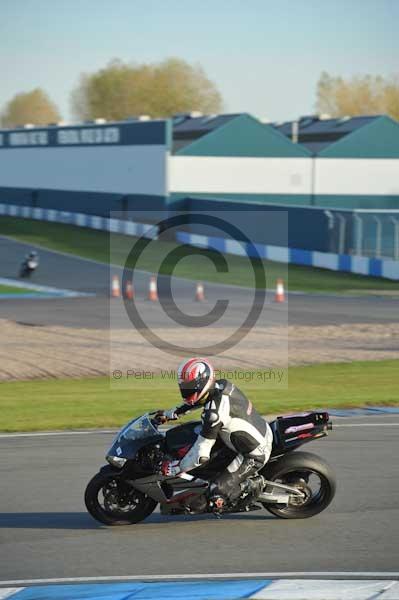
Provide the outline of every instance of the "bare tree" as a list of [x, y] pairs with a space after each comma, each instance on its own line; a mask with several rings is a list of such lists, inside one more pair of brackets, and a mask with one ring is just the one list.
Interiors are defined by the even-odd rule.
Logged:
[[30, 123], [36, 125], [46, 125], [60, 120], [60, 115], [56, 106], [51, 100], [45, 91], [40, 88], [37, 88], [29, 92], [16, 94], [7, 104], [1, 116], [1, 125], [7, 127], [11, 127]]
[[387, 78], [372, 75], [356, 76], [349, 79], [331, 76], [323, 71], [317, 85], [317, 97], [316, 108], [321, 113], [327, 113], [334, 117], [345, 116], [353, 116], [365, 114], [387, 114], [394, 118], [399, 120], [399, 80], [398, 76]]
[[200, 66], [193, 66], [180, 59], [172, 58], [157, 64], [126, 64], [116, 59], [95, 73], [81, 75], [78, 85], [72, 92], [71, 99], [73, 111], [78, 118], [84, 119], [105, 118], [109, 120], [120, 120], [134, 115], [147, 114], [153, 117], [166, 117], [176, 113], [196, 110], [208, 113], [219, 112], [222, 108], [222, 98], [214, 83], [210, 81]]

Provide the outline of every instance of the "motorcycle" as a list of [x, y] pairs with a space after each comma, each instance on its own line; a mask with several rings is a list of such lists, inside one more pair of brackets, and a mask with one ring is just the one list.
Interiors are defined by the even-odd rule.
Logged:
[[38, 265], [38, 261], [36, 259], [32, 259], [28, 258], [29, 259], [25, 259], [21, 265], [19, 275], [20, 278], [29, 278], [33, 272], [37, 269]]
[[300, 446], [313, 440], [325, 437], [332, 426], [327, 412], [310, 412], [278, 417], [270, 424], [273, 434], [273, 445], [270, 459], [256, 477], [261, 477], [261, 493], [254, 497], [245, 481], [241, 486], [241, 495], [234, 503], [230, 503], [216, 513], [210, 508], [207, 494], [210, 484], [227, 466], [236, 455], [219, 440], [214, 444], [209, 461], [189, 472], [167, 477], [161, 474], [161, 464], [168, 459], [180, 459], [189, 451], [201, 430], [201, 421], [185, 423], [165, 430], [159, 429], [159, 422], [151, 412], [132, 420], [120, 430], [106, 456], [107, 463], [88, 483], [85, 493], [86, 508], [93, 518], [106, 525], [122, 525], [138, 523], [150, 515], [160, 503], [160, 514], [167, 515], [212, 513], [219, 517], [226, 513], [247, 512], [264, 508], [277, 517], [287, 519], [312, 517], [326, 509], [333, 499], [336, 486], [334, 473], [326, 461], [313, 454], [297, 450]]

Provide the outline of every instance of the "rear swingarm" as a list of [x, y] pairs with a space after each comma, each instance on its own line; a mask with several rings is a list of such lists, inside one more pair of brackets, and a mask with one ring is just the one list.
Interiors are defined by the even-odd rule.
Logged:
[[263, 492], [256, 499], [262, 502], [284, 504], [288, 504], [291, 495], [300, 496], [298, 497], [304, 498], [306, 495], [300, 490], [294, 487], [283, 484], [271, 481], [264, 479], [265, 487], [270, 486], [277, 489], [287, 493], [285, 493]]

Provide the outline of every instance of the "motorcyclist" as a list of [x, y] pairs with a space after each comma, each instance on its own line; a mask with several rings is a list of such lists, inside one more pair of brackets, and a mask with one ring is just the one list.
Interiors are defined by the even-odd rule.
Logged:
[[270, 427], [242, 392], [231, 382], [225, 379], [215, 380], [214, 368], [206, 358], [191, 358], [183, 362], [178, 368], [178, 384], [184, 401], [184, 405], [165, 411], [158, 411], [157, 415], [161, 422], [177, 419], [191, 410], [202, 407], [202, 428], [195, 443], [181, 461], [171, 460], [165, 461], [162, 466], [162, 474], [172, 476], [194, 469], [209, 460], [211, 450], [219, 436], [226, 446], [238, 454], [228, 466], [211, 484], [209, 494], [209, 506], [216, 511], [222, 509], [225, 505], [238, 499], [244, 487], [255, 496], [261, 491], [261, 477], [254, 477], [268, 460], [271, 452], [273, 436]]
[[39, 261], [38, 253], [35, 251], [31, 251], [25, 256], [24, 263], [32, 270], [33, 270], [37, 268]]
[[19, 277], [29, 277], [37, 268], [39, 264], [39, 257], [37, 252], [33, 250], [26, 254], [22, 263], [19, 270]]

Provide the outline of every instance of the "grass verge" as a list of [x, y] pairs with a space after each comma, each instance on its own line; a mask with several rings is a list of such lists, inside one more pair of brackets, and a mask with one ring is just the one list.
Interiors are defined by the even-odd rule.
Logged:
[[[110, 235], [105, 232], [61, 224], [9, 217], [0, 217], [0, 235], [7, 235], [22, 241], [43, 246], [52, 249], [108, 263], [110, 259]], [[399, 291], [398, 283], [384, 279], [331, 271], [324, 269], [294, 265], [289, 265], [268, 261], [261, 261], [266, 273], [268, 287], [274, 287], [276, 279], [280, 277], [287, 278], [288, 290], [295, 291], [337, 293], [352, 293], [360, 291]], [[248, 267], [248, 259], [237, 256], [229, 256], [229, 272], [221, 274], [217, 272], [214, 265], [209, 259], [216, 255], [211, 251], [199, 250], [198, 253], [180, 261], [173, 272], [176, 276], [191, 279], [253, 287], [253, 274]], [[148, 246], [138, 264], [138, 268], [150, 271], [157, 271], [160, 257], [166, 256], [179, 245], [173, 242], [155, 241]], [[112, 234], [112, 263], [123, 265], [125, 257], [138, 239], [122, 235]]]
[[0, 285], [0, 295], [3, 294], [19, 294], [34, 293], [34, 290], [28, 289], [26, 288], [16, 287], [5, 285]]
[[[13, 382], [0, 384], [0, 430], [9, 432], [42, 430], [117, 427], [132, 417], [153, 409], [170, 407], [179, 403], [176, 381], [157, 378], [145, 385], [141, 384], [136, 390], [126, 390], [111, 389], [107, 378]], [[325, 364], [289, 368], [289, 385], [287, 389], [267, 389], [264, 383], [254, 380], [250, 382], [239, 384], [263, 414], [277, 414], [306, 409], [340, 407], [355, 407], [371, 405], [399, 405], [397, 384], [399, 360]]]

